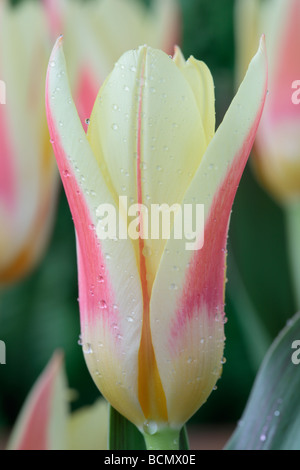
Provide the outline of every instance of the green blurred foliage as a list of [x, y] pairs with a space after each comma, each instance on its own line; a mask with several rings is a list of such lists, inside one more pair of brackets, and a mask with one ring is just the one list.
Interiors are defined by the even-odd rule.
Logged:
[[[207, 422], [236, 422], [241, 415], [254, 379], [257, 368], [253, 364], [251, 353], [256, 347], [256, 337], [252, 329], [243, 327], [243, 305], [236, 300], [235, 285], [230, 282], [231, 277], [239, 276], [254, 309], [254, 314], [272, 340], [296, 310], [291, 290], [291, 283], [287, 258], [283, 212], [255, 182], [249, 163], [237, 193], [233, 209], [229, 234], [228, 279], [226, 294], [226, 313], [229, 320], [226, 326], [226, 342], [225, 355], [227, 359], [217, 391], [213, 392], [207, 403], [192, 419], [192, 423]], [[67, 372], [71, 388], [78, 390], [78, 399], [73, 407], [94, 401], [98, 393], [87, 371], [81, 350], [77, 343], [80, 331], [77, 298], [77, 282], [75, 241], [73, 224], [65, 197], [61, 190], [55, 229], [48, 251], [43, 261], [33, 274], [24, 281], [2, 292], [0, 296], [0, 337], [7, 344], [7, 366], [0, 366], [0, 426], [12, 424], [30, 388], [56, 348], [65, 350]], [[234, 49], [233, 0], [181, 0], [183, 27], [183, 51], [186, 56], [192, 55], [205, 61], [212, 71], [215, 80], [217, 123], [221, 121], [234, 93]]]

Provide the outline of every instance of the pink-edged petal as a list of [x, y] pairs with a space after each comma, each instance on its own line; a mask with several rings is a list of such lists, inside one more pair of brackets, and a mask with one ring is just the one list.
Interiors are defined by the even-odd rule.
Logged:
[[267, 79], [267, 67], [264, 40], [262, 40], [257, 55], [253, 58], [245, 78], [238, 92], [204, 155], [199, 168], [184, 197], [183, 204], [204, 204], [204, 244], [202, 249], [195, 251], [186, 250], [186, 239], [178, 240], [170, 239], [166, 246], [153, 288], [150, 306], [150, 315], [152, 339], [158, 367], [166, 397], [169, 421], [171, 425], [180, 427], [201, 405], [208, 397], [221, 372], [224, 341], [223, 317], [226, 256], [226, 240], [231, 209], [236, 190], [253, 143], [265, 100]]
[[64, 57], [62, 49], [62, 38], [60, 38], [53, 49], [48, 68], [46, 91], [46, 100], [48, 123], [55, 153], [74, 221], [77, 237], [80, 309], [83, 346], [86, 361], [95, 382], [109, 402], [132, 421], [138, 424], [142, 423], [144, 418], [138, 400], [138, 354], [141, 335], [142, 319], [142, 293], [136, 258], [130, 239], [98, 239], [99, 230], [98, 209], [100, 204], [108, 204], [114, 210], [118, 210], [117, 202], [109, 184], [102, 174], [82, 127], [70, 93]]
[[[1, 144], [0, 159], [0, 208], [9, 216], [10, 211], [13, 211], [16, 203], [16, 172], [15, 163], [13, 157], [13, 151], [11, 147], [10, 134], [9, 135], [7, 110], [6, 105], [0, 103], [0, 140]], [[5, 96], [6, 94], [6, 85], [5, 87]]]
[[67, 450], [67, 418], [68, 408], [66, 400], [66, 381], [62, 367], [63, 361], [61, 353], [56, 353], [36, 383], [25, 403], [14, 428], [13, 433], [8, 444], [8, 450]]
[[[0, 75], [6, 86], [6, 105], [0, 105], [1, 123], [0, 159], [1, 163], [0, 192], [0, 283], [15, 281], [30, 270], [40, 257], [47, 242], [53, 219], [57, 190], [57, 171], [51, 148], [45, 115], [44, 92], [44, 79], [39, 71], [46, 70], [48, 56], [47, 29], [41, 5], [37, 2], [25, 2], [13, 9], [9, 2], [0, 2]], [[27, 27], [32, 21], [32, 27]]]

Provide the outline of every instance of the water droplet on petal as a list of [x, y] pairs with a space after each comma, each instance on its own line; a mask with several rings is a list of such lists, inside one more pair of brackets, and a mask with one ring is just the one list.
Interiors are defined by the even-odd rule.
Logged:
[[99, 305], [101, 310], [102, 309], [107, 309], [107, 304], [105, 300], [100, 300]]
[[111, 126], [114, 131], [117, 131], [118, 129], [118, 125], [115, 123], [113, 123], [112, 126]]
[[158, 428], [157, 423], [154, 421], [152, 421], [148, 420], [144, 422], [143, 427], [144, 432], [149, 435], [153, 435], [157, 432]]
[[151, 248], [146, 246], [144, 247], [142, 252], [144, 257], [148, 257], [151, 256], [152, 252]]
[[93, 352], [93, 351], [92, 347], [90, 343], [86, 343], [83, 347], [83, 350], [84, 354], [92, 354]]
[[178, 288], [178, 286], [174, 283], [172, 283], [169, 287], [170, 290], [177, 290]]

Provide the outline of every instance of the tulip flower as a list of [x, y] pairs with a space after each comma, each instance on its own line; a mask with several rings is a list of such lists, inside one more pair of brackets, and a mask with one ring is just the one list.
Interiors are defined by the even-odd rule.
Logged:
[[49, 140], [43, 95], [44, 77], [46, 72], [49, 43], [46, 21], [37, 2], [26, 2], [13, 9], [8, 2], [1, 2], [0, 11], [0, 79], [4, 85], [5, 103], [0, 103], [0, 282], [5, 283], [16, 280], [27, 273], [37, 262], [45, 249], [53, 219], [58, 180], [55, 160]]
[[239, 0], [237, 4], [236, 21], [238, 57], [237, 55], [238, 76], [245, 71], [245, 65], [254, 50], [257, 39], [263, 30], [265, 34], [269, 53], [269, 82], [268, 87], [269, 93], [255, 141], [253, 161], [257, 176], [264, 186], [274, 197], [277, 201], [284, 205], [300, 199], [300, 106], [297, 99], [297, 87], [297, 80], [300, 80], [300, 62], [299, 58], [300, 38], [300, 4], [298, 0], [275, 0], [263, 2], [256, 0]]
[[[62, 46], [62, 38], [58, 38], [49, 63], [46, 90], [46, 103], [49, 128], [57, 161], [75, 224], [77, 240], [81, 329], [85, 359], [95, 383], [110, 404], [138, 427], [145, 436], [148, 448], [176, 448], [179, 430], [206, 400], [221, 374], [224, 343], [224, 292], [227, 230], [233, 199], [253, 142], [262, 111], [266, 93], [266, 56], [263, 38], [244, 80], [221, 125], [215, 134], [214, 86], [211, 75], [205, 64], [191, 57], [186, 63], [178, 47], [173, 59], [161, 51], [146, 46], [124, 53], [101, 88], [93, 109], [87, 135], [83, 129], [71, 96]], [[176, 205], [180, 209], [186, 204], [204, 204], [204, 244], [202, 249], [187, 250], [185, 238], [146, 238], [146, 213], [139, 209], [138, 237], [123, 236], [127, 227], [123, 199], [119, 196], [126, 196], [129, 204], [146, 205], [149, 215], [154, 204]], [[99, 220], [99, 208], [104, 204], [119, 213], [117, 224], [122, 236], [110, 237], [100, 236], [103, 219]], [[178, 210], [173, 222], [176, 227]]]
[[300, 0], [276, 0], [261, 2], [257, 0], [238, 0], [237, 5], [236, 17], [237, 33], [237, 62], [239, 75], [244, 71], [245, 64], [254, 48], [256, 39], [263, 30], [266, 34], [267, 43], [269, 54], [269, 79], [268, 88], [269, 92], [261, 121], [258, 130], [254, 146], [253, 165], [257, 177], [264, 187], [282, 207], [286, 216], [287, 239], [297, 307], [300, 308], [300, 251], [299, 247], [300, 229], [300, 94], [300, 59], [299, 55], [300, 41]]
[[107, 413], [107, 404], [103, 399], [99, 399], [94, 405], [77, 410], [71, 414], [69, 410], [67, 383], [63, 366], [63, 358], [61, 353], [56, 352], [46, 368], [41, 375], [31, 391], [22, 409], [14, 427], [7, 446], [7, 450], [97, 450], [106, 449], [107, 435], [107, 427], [105, 421]]

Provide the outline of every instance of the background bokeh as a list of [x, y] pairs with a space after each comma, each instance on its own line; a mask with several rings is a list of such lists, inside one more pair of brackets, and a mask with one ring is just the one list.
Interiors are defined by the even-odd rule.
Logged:
[[[228, 319], [225, 329], [227, 338], [225, 352], [226, 362], [217, 390], [213, 392], [208, 401], [191, 420], [192, 425], [205, 424], [236, 423], [240, 417], [252, 386], [257, 369], [268, 346], [296, 309], [292, 291], [287, 254], [283, 212], [258, 184], [252, 174], [250, 161], [242, 178], [233, 207], [228, 244], [228, 281], [226, 291], [226, 312]], [[56, 348], [61, 348], [65, 353], [68, 380], [71, 388], [77, 391], [77, 399], [71, 405], [75, 408], [94, 401], [99, 393], [92, 381], [85, 365], [81, 349], [77, 343], [80, 332], [79, 319], [74, 228], [65, 195], [61, 189], [58, 205], [57, 217], [50, 245], [42, 262], [28, 278], [0, 292], [0, 339], [5, 341], [7, 349], [7, 365], [0, 367], [0, 430], [10, 429], [29, 390]], [[221, 121], [234, 93], [234, 68], [235, 58], [233, 14], [234, 0], [181, 0], [183, 28], [183, 39], [182, 48], [186, 57], [192, 54], [197, 58], [204, 60], [211, 70], [215, 81], [217, 124]]]

